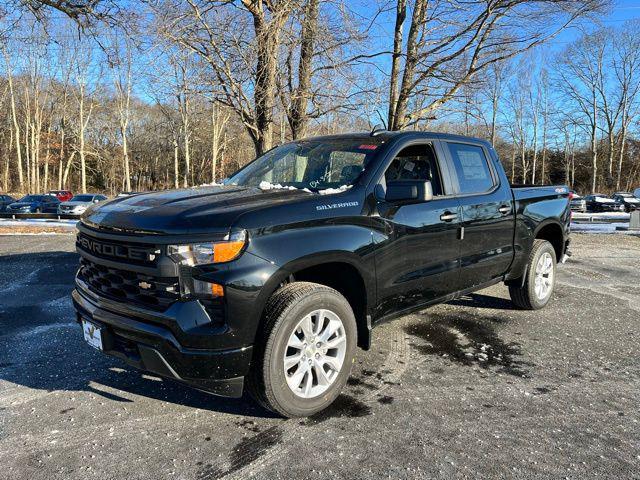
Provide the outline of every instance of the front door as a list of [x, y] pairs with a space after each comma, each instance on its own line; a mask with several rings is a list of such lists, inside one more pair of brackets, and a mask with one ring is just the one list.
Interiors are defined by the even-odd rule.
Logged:
[[410, 309], [454, 292], [458, 274], [459, 242], [458, 238], [460, 213], [457, 199], [446, 195], [442, 172], [436, 154], [436, 144], [426, 142], [405, 147], [397, 154], [387, 169], [381, 183], [386, 187], [387, 183], [396, 180], [422, 180], [431, 182], [434, 196], [432, 200], [412, 203], [378, 201], [378, 221], [382, 223], [380, 230], [386, 233], [380, 237], [376, 252], [376, 274], [378, 281], [378, 297], [376, 317], [379, 318], [394, 312]]

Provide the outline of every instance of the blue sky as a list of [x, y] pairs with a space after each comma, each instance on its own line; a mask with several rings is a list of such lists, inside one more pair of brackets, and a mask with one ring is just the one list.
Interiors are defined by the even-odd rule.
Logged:
[[[629, 20], [636, 19], [640, 19], [640, 0], [617, 0], [613, 5], [609, 14], [604, 16], [600, 19], [596, 19], [597, 24], [603, 27], [613, 26], [617, 26]], [[576, 39], [580, 34], [579, 28], [573, 27], [564, 31], [552, 42], [555, 46], [560, 47]]]

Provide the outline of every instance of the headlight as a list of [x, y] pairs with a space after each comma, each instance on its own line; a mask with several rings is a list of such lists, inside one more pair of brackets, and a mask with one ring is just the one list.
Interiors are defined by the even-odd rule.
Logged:
[[196, 265], [227, 262], [235, 259], [240, 256], [247, 242], [247, 236], [246, 231], [242, 230], [228, 234], [223, 241], [210, 243], [202, 243], [179, 245], [168, 245], [168, 255], [175, 261], [179, 263], [193, 266]]

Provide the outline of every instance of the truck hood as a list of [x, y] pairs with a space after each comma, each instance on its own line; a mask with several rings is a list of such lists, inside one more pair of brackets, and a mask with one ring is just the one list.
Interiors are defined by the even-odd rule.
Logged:
[[218, 233], [232, 226], [237, 218], [245, 212], [278, 204], [298, 201], [314, 194], [300, 190], [273, 189], [264, 191], [258, 188], [234, 186], [212, 186], [151, 193], [119, 198], [103, 203], [95, 204], [88, 208], [82, 218], [82, 222], [90, 227], [110, 230], [178, 235], [189, 234]]

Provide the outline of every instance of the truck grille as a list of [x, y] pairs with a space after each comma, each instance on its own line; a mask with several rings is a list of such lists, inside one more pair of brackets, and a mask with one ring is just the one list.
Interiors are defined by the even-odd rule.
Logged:
[[76, 247], [80, 250], [98, 258], [135, 264], [135, 265], [154, 266], [161, 252], [159, 247], [148, 244], [129, 243], [120, 241], [116, 242], [105, 240], [100, 240], [81, 232], [77, 237], [76, 242]]
[[86, 283], [91, 290], [98, 295], [117, 301], [124, 301], [160, 311], [166, 310], [171, 304], [179, 299], [179, 292], [178, 279], [169, 277], [154, 277], [131, 271], [121, 270], [94, 263], [87, 259], [81, 257], [80, 268], [77, 276]]

